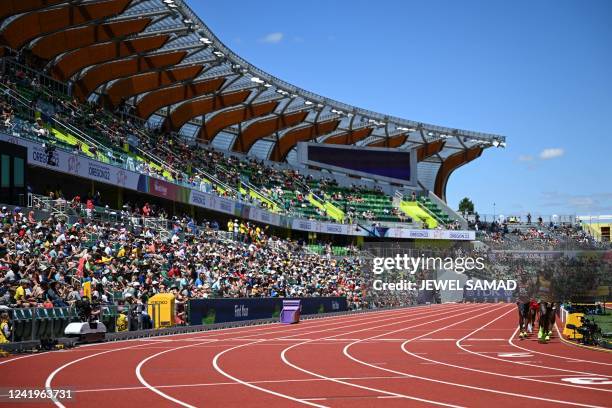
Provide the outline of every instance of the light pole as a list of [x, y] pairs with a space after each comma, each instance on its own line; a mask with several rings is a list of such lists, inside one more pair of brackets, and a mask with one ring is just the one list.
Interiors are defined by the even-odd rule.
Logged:
[[495, 223], [496, 219], [496, 215], [495, 210], [496, 203], [494, 201], [493, 206], [493, 220]]

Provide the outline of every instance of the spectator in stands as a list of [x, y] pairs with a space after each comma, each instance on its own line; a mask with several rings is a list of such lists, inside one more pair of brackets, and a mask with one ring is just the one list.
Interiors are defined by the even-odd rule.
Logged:
[[5, 310], [0, 313], [0, 344], [6, 343], [10, 342], [11, 336], [11, 330], [9, 314]]

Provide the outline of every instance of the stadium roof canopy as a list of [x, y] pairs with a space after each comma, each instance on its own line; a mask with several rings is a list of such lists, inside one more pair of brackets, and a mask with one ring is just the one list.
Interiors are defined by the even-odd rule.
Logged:
[[97, 100], [112, 109], [121, 108], [142, 119], [216, 147], [279, 161], [291, 156], [300, 141], [409, 149], [418, 148], [420, 183], [443, 197], [449, 174], [460, 166], [478, 157], [487, 146], [505, 147], [504, 136], [450, 128], [399, 118], [359, 108], [318, 95], [290, 84], [255, 67], [234, 53], [219, 40], [183, 0], [1, 0], [0, 5], [0, 56], [20, 51], [31, 58], [52, 78], [69, 84], [73, 95], [82, 100]]

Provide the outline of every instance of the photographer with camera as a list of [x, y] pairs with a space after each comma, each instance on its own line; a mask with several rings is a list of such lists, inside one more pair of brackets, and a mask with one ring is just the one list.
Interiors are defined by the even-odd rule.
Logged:
[[581, 343], [585, 345], [598, 345], [598, 338], [601, 333], [600, 327], [592, 320], [584, 316], [580, 317], [582, 325], [576, 329], [578, 333], [582, 335]]
[[83, 323], [91, 323], [98, 320], [100, 313], [100, 305], [97, 301], [97, 298], [93, 297], [91, 302], [86, 296], [81, 299], [76, 301], [75, 304], [79, 318]]

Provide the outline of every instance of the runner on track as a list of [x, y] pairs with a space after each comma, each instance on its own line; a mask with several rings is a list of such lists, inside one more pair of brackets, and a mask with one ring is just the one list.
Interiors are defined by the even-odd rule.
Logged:
[[527, 329], [528, 329], [531, 293], [531, 284], [529, 275], [523, 268], [519, 266], [517, 272], [518, 279], [516, 292], [518, 312], [519, 322], [519, 337], [522, 339], [528, 336]]
[[534, 329], [535, 325], [536, 318], [539, 307], [539, 306], [538, 302], [534, 299], [532, 298], [530, 302], [528, 321], [528, 330], [529, 334], [532, 334]]
[[555, 322], [555, 305], [552, 287], [552, 272], [548, 269], [544, 269], [538, 274], [538, 278], [536, 286], [539, 305], [539, 311], [540, 315], [538, 324], [539, 326], [538, 338], [540, 342], [546, 342], [550, 340], [553, 326]]

